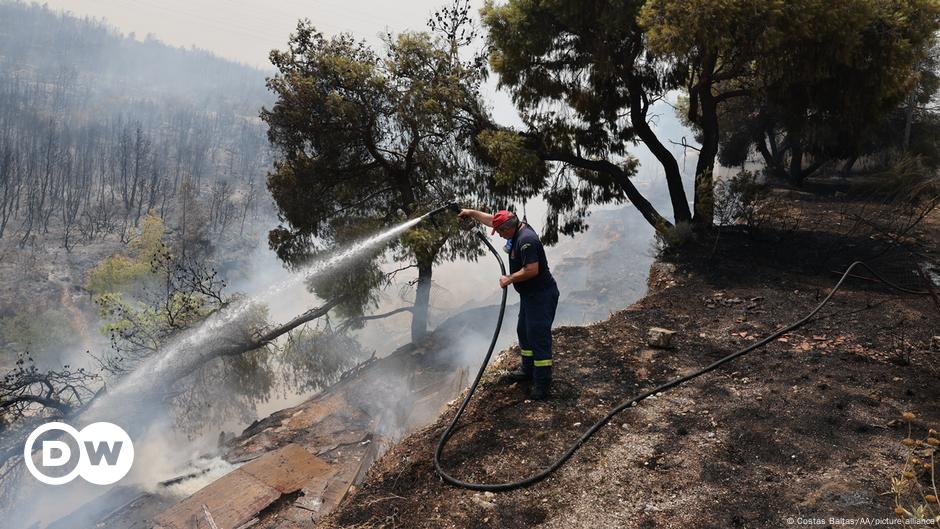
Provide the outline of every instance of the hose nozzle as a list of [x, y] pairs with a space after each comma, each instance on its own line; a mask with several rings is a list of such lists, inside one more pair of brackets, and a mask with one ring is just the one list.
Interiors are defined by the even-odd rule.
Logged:
[[456, 214], [460, 212], [461, 210], [460, 206], [454, 201], [451, 201], [442, 205], [428, 213], [429, 217], [446, 211], [450, 211]]

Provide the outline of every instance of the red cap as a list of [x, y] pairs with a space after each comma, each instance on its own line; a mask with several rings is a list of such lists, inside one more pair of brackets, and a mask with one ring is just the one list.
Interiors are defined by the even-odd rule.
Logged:
[[501, 210], [494, 213], [492, 220], [492, 230], [491, 235], [496, 233], [497, 229], [504, 223], [509, 220], [515, 217], [513, 213], [507, 210]]

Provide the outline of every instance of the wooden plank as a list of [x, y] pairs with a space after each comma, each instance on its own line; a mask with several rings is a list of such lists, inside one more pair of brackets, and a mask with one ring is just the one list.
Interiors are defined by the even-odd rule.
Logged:
[[[257, 513], [275, 501], [282, 494], [276, 489], [269, 486], [246, 472], [236, 469], [198, 491], [188, 498], [182, 501], [155, 517], [154, 522], [166, 529], [193, 529], [193, 520], [204, 520], [203, 504], [214, 513], [215, 522], [220, 529], [232, 529], [249, 521]], [[198, 527], [208, 527], [205, 522]]]
[[297, 491], [314, 478], [331, 474], [333, 471], [329, 465], [300, 446], [292, 443], [252, 461], [220, 478], [156, 517], [155, 522], [167, 529], [192, 529], [192, 519], [200, 520], [199, 527], [210, 527], [208, 511], [218, 529], [233, 529], [249, 521], [259, 512], [272, 503], [283, 494]]
[[315, 477], [331, 473], [331, 468], [329, 464], [309, 452], [297, 444], [291, 443], [244, 465], [240, 469], [258, 479], [267, 485], [278, 490], [283, 494], [294, 492], [301, 489], [306, 483]]

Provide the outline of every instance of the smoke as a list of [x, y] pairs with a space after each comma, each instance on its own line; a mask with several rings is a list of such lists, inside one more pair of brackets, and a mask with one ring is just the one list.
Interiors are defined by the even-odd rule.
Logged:
[[[218, 351], [231, 343], [244, 343], [248, 338], [246, 331], [257, 316], [271, 306], [279, 307], [277, 312], [284, 312], [280, 301], [291, 297], [284, 294], [304, 290], [303, 285], [314, 275], [345, 263], [363, 253], [375, 249], [421, 221], [424, 217], [410, 220], [376, 235], [358, 242], [324, 259], [314, 262], [254, 295], [243, 298], [186, 333], [143, 362], [137, 369], [120, 380], [84, 412], [69, 422], [78, 429], [93, 422], [102, 421], [113, 422], [127, 431], [135, 442], [136, 461], [132, 472], [120, 483], [144, 490], [186, 468], [199, 454], [215, 450], [206, 444], [207, 437], [194, 440], [185, 438], [176, 431], [164, 393], [170, 384], [207, 360], [206, 356]], [[102, 494], [102, 488], [77, 480], [65, 486], [47, 486], [27, 477], [15, 493], [19, 499], [15, 504], [13, 519], [22, 520], [25, 527], [34, 522], [47, 523], [77, 506], [85, 504]]]
[[[575, 237], [562, 236], [556, 245], [546, 249], [550, 268], [559, 286], [560, 297], [554, 325], [582, 325], [607, 318], [612, 313], [623, 309], [646, 294], [648, 272], [655, 258], [654, 230], [630, 204], [613, 204], [594, 208], [588, 220], [589, 230]], [[435, 265], [431, 298], [430, 322], [434, 332], [434, 357], [444, 372], [465, 368], [471, 378], [478, 369], [491, 340], [501, 294], [498, 284], [499, 267], [488, 252], [476, 262], [453, 261]], [[668, 217], [672, 206], [661, 165], [642, 143], [632, 153], [640, 159], [640, 172], [631, 180], [659, 211]], [[357, 334], [357, 339], [368, 347], [387, 351], [410, 342], [407, 314], [371, 322]], [[386, 372], [387, 378], [397, 389], [376, 400], [386, 405], [379, 413], [386, 418], [381, 435], [405, 431], [404, 416], [395, 421], [399, 400], [406, 398], [408, 373]], [[670, 106], [659, 102], [654, 109], [655, 119], [653, 125], [660, 137], [678, 141], [692, 133], [680, 123]], [[405, 276], [392, 285], [375, 313], [383, 313], [410, 304], [415, 296], [410, 277]], [[510, 289], [502, 328], [496, 342], [495, 351], [503, 350], [516, 341], [516, 323], [518, 312], [518, 296]], [[695, 151], [684, 152], [682, 146], [670, 146], [679, 161], [688, 198], [693, 196]], [[548, 208], [542, 200], [534, 200], [524, 204], [505, 205], [526, 216], [537, 232]], [[422, 419], [428, 423], [438, 418], [435, 411]], [[502, 239], [491, 235], [495, 247], [502, 247]], [[389, 270], [400, 264], [390, 263]]]
[[[261, 240], [253, 251], [241, 257], [226, 273], [234, 290], [248, 294], [244, 300], [174, 342], [115, 387], [78, 421], [77, 427], [92, 420], [111, 420], [132, 433], [137, 454], [133, 471], [116, 487], [91, 486], [80, 480], [64, 486], [46, 487], [24, 474], [14, 512], [5, 517], [26, 528], [36, 521], [43, 525], [65, 516], [78, 521], [69, 514], [98, 502], [113, 509], [135, 494], [150, 493], [169, 503], [192, 492], [233, 468], [218, 456], [217, 430], [190, 437], [180, 432], [165, 400], [148, 398], [165, 390], [169, 379], [199, 363], [206, 352], [263, 308], [269, 321], [283, 321], [323, 302], [303, 287], [310, 275], [342, 263], [361, 252], [390, 240], [422, 219], [414, 219], [307, 267], [301, 273], [289, 274]], [[595, 209], [588, 221], [592, 228], [575, 238], [563, 237], [556, 246], [547, 249], [551, 269], [557, 280], [561, 294], [555, 325], [589, 323], [623, 308], [646, 293], [646, 275], [653, 258], [652, 229], [630, 205], [613, 205]], [[452, 372], [464, 367], [470, 377], [478, 369], [490, 340], [501, 294], [497, 282], [499, 270], [489, 252], [476, 262], [450, 262], [435, 266], [431, 299], [431, 328], [435, 330], [435, 372]], [[411, 428], [436, 419], [436, 410], [430, 408], [418, 416], [403, 413], [401, 403], [410, 398], [408, 363], [384, 372], [356, 403], [380, 418], [378, 434], [395, 439]], [[355, 337], [380, 358], [410, 341], [408, 314], [369, 322]], [[667, 215], [671, 207], [658, 163], [641, 147], [638, 151], [643, 169], [633, 181], [658, 209]], [[413, 303], [412, 278], [404, 275], [388, 288], [376, 314]], [[278, 393], [255, 407], [257, 418], [300, 402], [312, 395], [279, 386]], [[504, 323], [495, 348], [498, 352], [514, 342], [519, 297], [511, 290]], [[546, 210], [543, 203], [534, 200], [525, 205], [525, 214], [537, 230]], [[222, 425], [226, 430], [239, 431], [247, 422], [239, 416]], [[671, 109], [661, 107], [661, 123], [674, 126]], [[184, 475], [196, 475], [167, 488], [158, 483]], [[694, 168], [694, 159], [680, 166], [688, 171]], [[691, 178], [685, 179], [691, 197]], [[387, 263], [389, 271], [401, 263]]]
[[242, 298], [223, 310], [214, 314], [195, 328], [165, 347], [130, 374], [122, 379], [104, 397], [97, 400], [87, 413], [92, 418], [99, 414], [110, 414], [116, 403], [139, 399], [141, 395], [145, 396], [158, 394], [158, 389], [167, 383], [168, 375], [178, 377], [192, 369], [205, 359], [202, 355], [220, 350], [210, 345], [232, 340], [233, 334], [237, 337], [235, 343], [239, 343], [246, 338], [244, 334], [251, 319], [284, 297], [285, 293], [302, 290], [304, 285], [312, 277], [326, 270], [339, 266], [388, 241], [424, 219], [420, 217], [400, 224], [379, 234], [351, 245], [346, 249], [322, 260], [316, 261], [254, 296]]
[[[200, 440], [189, 439], [176, 431], [171, 417], [159, 405], [147, 409], [149, 424], [126, 429], [138, 432], [133, 436], [135, 455], [134, 464], [130, 472], [115, 485], [106, 486], [92, 485], [79, 478], [65, 485], [43, 485], [24, 472], [16, 491], [17, 499], [11, 511], [5, 514], [5, 520], [16, 520], [14, 528], [42, 527], [60, 520], [69, 529], [91, 526], [108, 512], [146, 493], [164, 497], [167, 504], [177, 501], [197, 490], [197, 483], [207, 483], [234, 468], [218, 458], [204, 457], [216, 449], [206, 439]], [[161, 487], [159, 483], [186, 474], [197, 473], [199, 478], [168, 487]], [[114, 420], [117, 425], [126, 426], [128, 421]]]

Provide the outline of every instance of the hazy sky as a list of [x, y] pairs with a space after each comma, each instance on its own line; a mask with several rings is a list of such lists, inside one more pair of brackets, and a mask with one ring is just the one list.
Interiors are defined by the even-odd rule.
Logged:
[[[327, 34], [347, 32], [367, 40], [377, 47], [380, 43], [380, 36], [388, 31], [425, 30], [428, 18], [441, 6], [449, 4], [449, 0], [410, 0], [401, 2], [373, 0], [39, 0], [52, 8], [66, 11], [78, 16], [88, 16], [106, 20], [123, 33], [134, 32], [139, 40], [151, 33], [167, 44], [187, 47], [194, 45], [223, 57], [261, 68], [272, 68], [267, 58], [271, 49], [285, 49], [288, 38], [300, 18], [309, 18], [317, 28]], [[496, 78], [492, 75], [483, 91], [498, 122], [519, 126], [521, 122], [507, 94], [496, 90]], [[484, 0], [471, 0], [475, 19]]]
[[[409, 0], [405, 2], [370, 0], [41, 0], [52, 8], [69, 11], [76, 15], [103, 18], [125, 33], [135, 32], [140, 39], [150, 32], [169, 44], [204, 48], [224, 57], [260, 67], [268, 67], [267, 53], [274, 48], [284, 48], [289, 34], [300, 18], [309, 18], [325, 33], [349, 32], [374, 42], [378, 41], [377, 35], [389, 30], [395, 32], [407, 29], [424, 29], [428, 18], [438, 7], [444, 4], [444, 0]], [[481, 0], [473, 3], [482, 6]]]
[[[410, 0], [406, 1], [352, 0], [41, 0], [54, 9], [69, 11], [76, 15], [103, 18], [124, 33], [135, 32], [140, 40], [150, 32], [165, 43], [187, 47], [191, 45], [208, 50], [220, 56], [258, 67], [271, 68], [267, 59], [270, 49], [286, 47], [288, 36], [296, 26], [298, 19], [308, 18], [325, 34], [349, 32], [376, 45], [380, 44], [380, 35], [387, 31], [398, 32], [408, 29], [423, 30], [429, 17], [442, 6], [449, 4], [450, 0]], [[522, 126], [521, 121], [507, 94], [496, 90], [497, 76], [493, 75], [484, 88], [484, 96], [490, 105], [496, 120], [507, 125]], [[661, 176], [661, 169], [644, 146], [630, 150], [641, 159], [644, 175], [651, 178]], [[672, 110], [667, 107], [661, 109], [675, 140], [684, 135], [692, 137], [674, 118]], [[471, 0], [473, 14], [476, 18], [484, 0]], [[679, 157], [683, 156], [682, 149], [674, 149]], [[653, 120], [654, 128], [658, 128], [659, 120]]]

